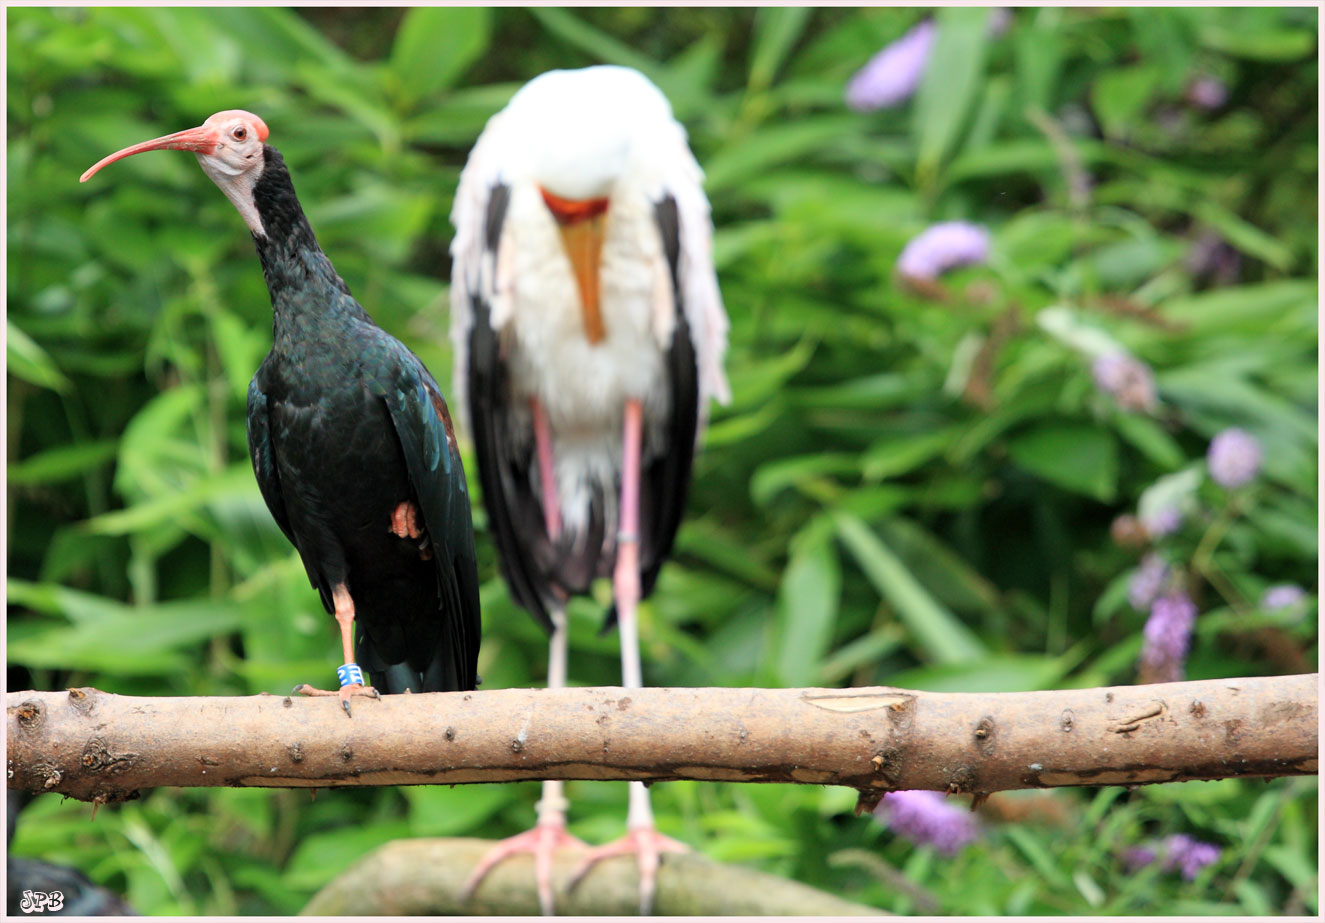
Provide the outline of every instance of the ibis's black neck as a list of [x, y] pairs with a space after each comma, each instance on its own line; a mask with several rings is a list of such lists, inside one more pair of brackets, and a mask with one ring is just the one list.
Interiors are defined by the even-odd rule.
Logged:
[[348, 294], [349, 290], [319, 246], [312, 229], [299, 203], [287, 168], [279, 151], [270, 145], [264, 145], [264, 168], [253, 188], [253, 198], [266, 235], [253, 235], [274, 306], [279, 314], [283, 295], [292, 290], [314, 290], [325, 288]]

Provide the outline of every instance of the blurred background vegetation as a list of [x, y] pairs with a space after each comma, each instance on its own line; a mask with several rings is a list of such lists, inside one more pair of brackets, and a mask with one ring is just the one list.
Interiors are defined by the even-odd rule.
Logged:
[[[234, 210], [185, 155], [134, 157], [80, 187], [78, 174], [104, 154], [237, 107], [265, 118], [323, 246], [364, 307], [449, 383], [447, 219], [459, 170], [478, 131], [522, 82], [547, 69], [610, 62], [639, 67], [667, 92], [709, 177], [720, 279], [732, 322], [732, 404], [713, 413], [675, 557], [640, 616], [646, 680], [652, 685], [899, 685], [931, 690], [996, 691], [1133, 683], [1146, 614], [1127, 604], [1127, 586], [1149, 539], [1110, 529], [1156, 481], [1182, 501], [1182, 525], [1154, 541], [1200, 609], [1185, 674], [1191, 679], [1315, 670], [1317, 522], [1317, 21], [1314, 9], [1015, 9], [1002, 32], [986, 28], [986, 11], [938, 10], [934, 63], [914, 99], [877, 112], [848, 109], [843, 88], [865, 61], [931, 13], [904, 9], [288, 9], [281, 8], [8, 9], [8, 688], [88, 686], [134, 695], [243, 695], [326, 678], [338, 655], [335, 629], [260, 499], [246, 455], [242, 398], [270, 340], [270, 306], [252, 244]], [[659, 828], [717, 859], [748, 863], [891, 911], [972, 914], [1316, 912], [1316, 780], [1299, 779], [995, 795], [979, 812], [980, 837], [952, 858], [852, 812], [854, 792], [805, 786], [670, 784], [654, 788]], [[508, 835], [533, 823], [537, 784], [348, 791], [164, 790], [103, 810], [46, 796], [23, 810], [12, 851], [78, 867], [147, 914], [289, 914], [363, 851], [401, 836]], [[543, 633], [506, 598], [479, 510], [485, 688], [541, 684], [547, 655]], [[993, 235], [989, 259], [922, 291], [899, 282], [894, 265], [904, 244], [935, 220], [979, 222]], [[571, 682], [615, 685], [617, 637], [598, 635], [606, 590], [571, 607]], [[1208, 441], [1229, 425], [1250, 432], [1264, 448], [1263, 471], [1247, 487], [1226, 491], [1203, 475]], [[595, 843], [622, 833], [626, 785], [571, 782], [571, 832]], [[1158, 398], [1147, 410], [1126, 409], [1093, 382], [1091, 360], [1119, 348], [1153, 369]], [[1124, 851], [1179, 832], [1219, 846], [1223, 854], [1190, 881], [1155, 864], [1131, 873]], [[1270, 612], [1256, 601], [1279, 582], [1306, 588], [1305, 603]], [[1224, 89], [1213, 100], [1192, 90], [1200, 79]]]

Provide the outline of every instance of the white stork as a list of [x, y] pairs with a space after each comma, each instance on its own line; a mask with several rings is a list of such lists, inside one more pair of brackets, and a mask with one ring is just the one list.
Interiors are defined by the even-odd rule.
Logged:
[[[565, 685], [567, 598], [587, 591], [594, 578], [612, 576], [621, 641], [623, 687], [642, 685], [635, 604], [650, 593], [681, 521], [696, 443], [710, 398], [730, 399], [722, 364], [728, 326], [712, 261], [710, 211], [699, 167], [665, 97], [645, 76], [626, 67], [600, 66], [548, 72], [529, 82], [486, 124], [461, 175], [453, 211], [452, 338], [455, 348], [455, 390], [467, 415], [490, 525], [512, 597], [550, 630], [549, 687]], [[552, 913], [551, 862], [555, 848], [578, 841], [566, 834], [561, 782], [546, 781], [535, 829], [501, 843], [482, 861], [468, 882], [471, 892], [494, 865], [517, 852], [533, 852], [542, 910]], [[642, 913], [650, 910], [660, 852], [686, 848], [656, 832], [646, 787], [632, 781], [625, 838], [590, 851], [571, 880], [573, 885], [598, 859], [621, 853], [638, 854]]]

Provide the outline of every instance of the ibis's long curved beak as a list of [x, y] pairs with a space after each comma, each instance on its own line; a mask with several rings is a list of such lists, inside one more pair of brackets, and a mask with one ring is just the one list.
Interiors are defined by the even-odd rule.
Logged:
[[204, 154], [213, 154], [220, 141], [220, 135], [217, 129], [211, 126], [203, 125], [133, 145], [107, 156], [85, 171], [80, 178], [80, 183], [84, 182], [101, 169], [111, 163], [139, 153], [157, 150], [181, 150]]

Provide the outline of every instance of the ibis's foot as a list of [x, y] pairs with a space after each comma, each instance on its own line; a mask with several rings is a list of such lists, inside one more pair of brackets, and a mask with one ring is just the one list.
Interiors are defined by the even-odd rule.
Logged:
[[429, 560], [432, 556], [432, 550], [426, 536], [419, 510], [411, 501], [402, 501], [392, 512], [390, 531], [398, 537], [403, 539], [418, 540], [420, 559]]
[[392, 517], [391, 531], [400, 538], [419, 538], [423, 533], [422, 520], [418, 508], [412, 503], [408, 501], [403, 501], [393, 510]]
[[557, 850], [567, 848], [586, 850], [588, 845], [567, 832], [565, 826], [560, 824], [540, 824], [532, 829], [499, 842], [485, 855], [468, 878], [461, 892], [461, 902], [467, 902], [490, 871], [503, 861], [519, 854], [529, 854], [534, 857], [536, 887], [542, 914], [550, 916], [555, 914], [552, 879], [553, 856]]
[[612, 856], [636, 854], [640, 876], [640, 915], [651, 915], [656, 885], [656, 877], [663, 853], [684, 853], [690, 851], [689, 846], [659, 833], [654, 827], [650, 826], [632, 829], [618, 841], [591, 849], [573, 873], [569, 881], [567, 890], [573, 889], [595, 864]]
[[356, 683], [342, 687], [339, 691], [317, 689], [308, 684], [301, 684], [293, 689], [293, 694], [309, 696], [338, 696], [347, 715], [352, 717], [350, 703], [350, 698], [355, 695], [365, 696], [377, 699], [381, 698], [380, 694], [374, 687]]

